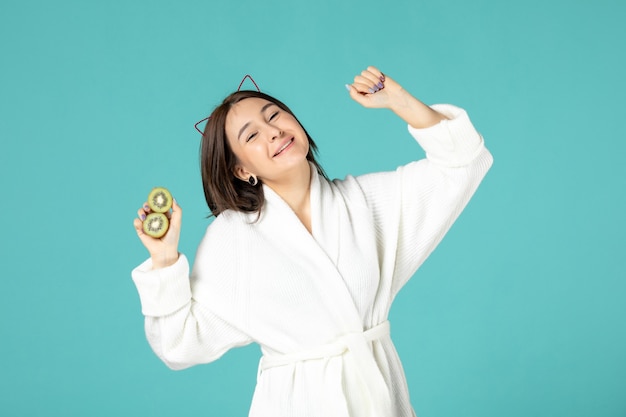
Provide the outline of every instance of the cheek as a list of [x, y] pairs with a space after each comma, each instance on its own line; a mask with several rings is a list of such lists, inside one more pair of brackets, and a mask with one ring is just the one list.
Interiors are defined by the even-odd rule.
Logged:
[[234, 159], [235, 165], [246, 165], [248, 161], [246, 154], [242, 148], [236, 144], [234, 144], [230, 143], [230, 153], [232, 158]]
[[239, 150], [235, 155], [238, 161], [243, 164], [248, 165], [253, 165], [258, 164], [267, 153], [267, 150], [260, 141], [255, 140], [253, 143], [249, 143], [244, 147]]
[[254, 156], [267, 153], [267, 148], [266, 144], [264, 144], [262, 139], [261, 138], [257, 138], [253, 143], [248, 144], [246, 151], [249, 155], [254, 157]]

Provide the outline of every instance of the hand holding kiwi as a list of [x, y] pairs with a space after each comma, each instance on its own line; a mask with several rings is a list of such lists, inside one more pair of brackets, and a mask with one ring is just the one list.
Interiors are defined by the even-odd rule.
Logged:
[[169, 220], [166, 214], [172, 206], [173, 200], [170, 192], [166, 188], [160, 187], [155, 187], [150, 193], [148, 197], [147, 203], [152, 212], [148, 214], [144, 220], [142, 225], [144, 233], [154, 238], [160, 238], [166, 234], [169, 226]]
[[140, 239], [149, 252], [153, 260], [153, 267], [163, 267], [173, 264], [178, 258], [178, 244], [182, 215], [182, 211], [172, 197], [171, 193], [165, 187], [154, 187], [149, 194], [147, 201], [142, 208], [138, 210], [138, 219], [135, 219], [134, 224], [137, 233]]

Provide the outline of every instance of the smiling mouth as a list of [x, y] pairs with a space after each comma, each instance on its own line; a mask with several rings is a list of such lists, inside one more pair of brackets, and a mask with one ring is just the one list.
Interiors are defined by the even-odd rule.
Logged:
[[278, 156], [279, 155], [286, 149], [294, 142], [294, 138], [291, 138], [288, 142], [279, 149], [274, 155], [274, 157]]

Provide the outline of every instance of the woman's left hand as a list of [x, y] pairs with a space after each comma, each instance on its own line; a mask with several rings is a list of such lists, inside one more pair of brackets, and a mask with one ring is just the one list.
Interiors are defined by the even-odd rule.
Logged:
[[359, 75], [355, 76], [353, 84], [347, 84], [346, 86], [349, 90], [351, 98], [363, 106], [369, 108], [391, 108], [401, 100], [403, 95], [407, 94], [400, 85], [373, 66], [369, 66], [366, 70], [362, 71]]
[[396, 82], [375, 67], [370, 66], [354, 78], [354, 83], [346, 85], [350, 93], [351, 98], [363, 106], [369, 108], [387, 108], [391, 110], [395, 113], [402, 119], [414, 128], [426, 128], [434, 125], [448, 118], [426, 105], [414, 97], [405, 90]]

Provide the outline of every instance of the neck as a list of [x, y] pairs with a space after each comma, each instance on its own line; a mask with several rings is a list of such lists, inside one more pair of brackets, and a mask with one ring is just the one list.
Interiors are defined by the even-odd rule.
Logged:
[[295, 213], [310, 233], [311, 232], [310, 217], [310, 194], [311, 170], [308, 161], [291, 174], [288, 179], [278, 182], [266, 182], [264, 183], [274, 190], [287, 204]]
[[311, 171], [307, 160], [305, 164], [301, 164], [298, 168], [293, 170], [291, 174], [286, 178], [280, 181], [264, 182], [269, 186], [296, 212], [304, 205], [308, 205], [311, 176]]

